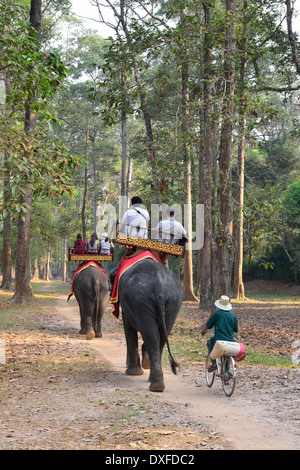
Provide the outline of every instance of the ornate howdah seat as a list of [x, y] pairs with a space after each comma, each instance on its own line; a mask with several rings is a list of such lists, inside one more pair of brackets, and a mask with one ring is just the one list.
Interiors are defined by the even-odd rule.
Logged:
[[72, 253], [72, 251], [70, 247], [69, 248], [68, 257], [68, 261], [84, 262], [93, 261], [97, 262], [106, 261], [113, 261], [114, 259], [114, 254], [113, 249], [110, 254], [106, 255], [105, 255], [97, 253], [88, 254], [90, 253], [82, 254], [78, 254]]
[[120, 244], [152, 251], [163, 253], [180, 257], [184, 257], [185, 251], [185, 244], [174, 244], [162, 242], [157, 240], [133, 237], [118, 232], [115, 239], [113, 241]]

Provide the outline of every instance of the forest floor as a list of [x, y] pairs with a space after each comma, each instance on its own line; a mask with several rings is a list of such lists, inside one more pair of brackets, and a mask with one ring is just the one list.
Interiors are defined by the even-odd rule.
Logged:
[[[79, 309], [74, 297], [67, 303], [68, 285], [59, 281], [39, 283], [35, 304], [18, 307], [9, 304], [10, 293], [0, 292], [0, 355], [4, 344], [5, 358], [0, 367], [0, 450], [190, 450], [300, 450], [300, 368], [296, 365], [298, 349], [292, 348], [300, 338], [299, 330], [300, 308], [300, 286], [257, 281], [246, 284], [247, 302], [234, 302], [234, 310], [239, 320], [240, 338], [250, 352], [252, 364], [245, 361], [238, 364], [238, 379], [235, 392], [231, 398], [225, 396], [217, 378], [211, 390], [205, 385], [203, 356], [198, 351], [198, 345], [205, 349], [206, 340], [201, 337], [199, 327], [207, 317], [208, 312], [200, 312], [197, 303], [184, 303], [177, 325], [170, 337], [171, 350], [181, 366], [179, 375], [172, 375], [167, 359], [164, 366], [166, 388], [163, 393], [151, 393], [148, 389], [148, 370], [143, 376], [131, 377], [125, 375], [126, 348], [121, 320], [114, 317], [110, 305], [103, 319], [103, 337], [88, 341], [79, 334]], [[255, 365], [255, 354], [287, 360], [281, 367], [270, 365]], [[194, 336], [193, 351], [180, 352], [180, 336], [184, 337], [184, 330]], [[185, 359], [189, 352], [193, 352], [192, 357]]]

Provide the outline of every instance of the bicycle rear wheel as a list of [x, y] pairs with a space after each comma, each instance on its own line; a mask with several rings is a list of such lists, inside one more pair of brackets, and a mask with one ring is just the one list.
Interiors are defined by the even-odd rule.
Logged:
[[229, 397], [233, 394], [235, 388], [236, 380], [236, 366], [233, 357], [229, 356], [223, 356], [222, 359], [221, 370], [221, 374], [222, 386], [225, 394]]
[[210, 367], [211, 363], [210, 355], [208, 354], [206, 359], [205, 374], [207, 386], [210, 387], [213, 385], [215, 377], [215, 371], [211, 372], [208, 372], [208, 368]]

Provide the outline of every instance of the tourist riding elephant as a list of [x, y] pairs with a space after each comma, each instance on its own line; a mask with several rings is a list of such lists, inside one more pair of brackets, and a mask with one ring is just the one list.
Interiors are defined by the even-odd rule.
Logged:
[[102, 318], [110, 298], [111, 285], [109, 276], [100, 268], [94, 266], [90, 266], [77, 273], [73, 280], [74, 271], [68, 274], [68, 280], [73, 279], [72, 291], [74, 292], [77, 301], [79, 305], [80, 313], [80, 329], [79, 334], [85, 334], [87, 339], [92, 339], [95, 337], [102, 337], [102, 330], [101, 328]]
[[[143, 340], [142, 353], [142, 365], [144, 369], [150, 369], [149, 379], [150, 383], [149, 390], [155, 392], [162, 392], [165, 387], [161, 362], [162, 352], [166, 343], [170, 357], [172, 370], [176, 374], [177, 364], [171, 354], [168, 338], [181, 306], [183, 294], [179, 279], [165, 266], [151, 259], [144, 259], [130, 267], [120, 276], [118, 289], [119, 301], [122, 308], [122, 316], [127, 346], [127, 375], [143, 375], [138, 348], [138, 336], [136, 332], [140, 332]], [[113, 270], [110, 274], [112, 285], [116, 274]]]

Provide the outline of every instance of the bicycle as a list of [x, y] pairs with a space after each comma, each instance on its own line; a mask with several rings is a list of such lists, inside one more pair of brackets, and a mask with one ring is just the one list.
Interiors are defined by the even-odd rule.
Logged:
[[208, 354], [206, 359], [205, 372], [207, 386], [210, 387], [213, 385], [214, 381], [216, 375], [221, 378], [223, 390], [226, 396], [230, 397], [233, 393], [235, 388], [236, 382], [236, 363], [232, 355], [224, 355], [216, 359], [216, 370], [212, 372], [208, 372], [208, 369], [211, 365], [211, 361], [210, 354]]

